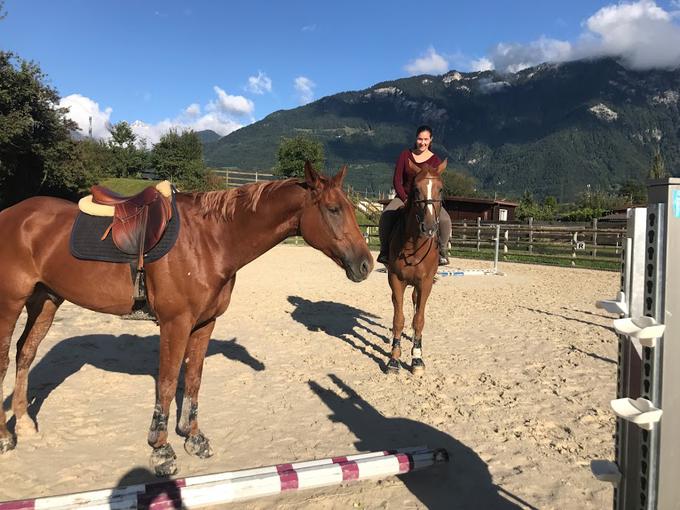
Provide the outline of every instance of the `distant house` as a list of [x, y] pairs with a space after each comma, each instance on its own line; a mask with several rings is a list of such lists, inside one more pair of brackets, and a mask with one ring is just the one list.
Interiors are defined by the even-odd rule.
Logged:
[[447, 196], [444, 200], [444, 206], [451, 217], [452, 221], [469, 220], [475, 220], [480, 217], [482, 221], [490, 221], [503, 222], [515, 220], [515, 211], [519, 204], [507, 201], [484, 198], [479, 198], [455, 196]]
[[[453, 221], [471, 220], [476, 221], [478, 217], [483, 221], [493, 221], [502, 222], [515, 220], [515, 211], [519, 204], [513, 202], [483, 198], [479, 198], [455, 196], [447, 196], [444, 200], [444, 206]], [[384, 199], [379, 201], [384, 207], [391, 201], [388, 199]]]

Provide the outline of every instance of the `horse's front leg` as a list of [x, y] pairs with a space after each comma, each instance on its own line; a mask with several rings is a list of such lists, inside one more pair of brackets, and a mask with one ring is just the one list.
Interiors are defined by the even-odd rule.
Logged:
[[412, 353], [412, 373], [415, 375], [422, 375], [425, 369], [425, 365], [422, 359], [422, 333], [425, 321], [425, 306], [433, 285], [433, 280], [430, 277], [416, 286], [416, 290], [414, 290], [414, 296], [415, 310], [413, 320], [413, 324], [414, 335]]
[[202, 458], [207, 458], [214, 455], [208, 439], [199, 429], [197, 417], [198, 411], [198, 395], [200, 387], [204, 360], [211, 335], [215, 325], [215, 320], [213, 319], [194, 330], [189, 339], [185, 356], [185, 387], [179, 423], [177, 427], [178, 433], [186, 437], [184, 448], [190, 454]]
[[191, 317], [179, 316], [168, 322], [163, 321], [160, 325], [160, 349], [159, 372], [157, 388], [157, 399], [148, 436], [148, 443], [153, 449], [150, 461], [151, 466], [157, 476], [163, 476], [174, 475], [177, 471], [176, 454], [167, 440], [169, 408], [176, 391], [178, 375], [191, 331], [192, 323]]
[[390, 360], [388, 361], [387, 368], [388, 373], [397, 373], [400, 367], [399, 360], [401, 353], [401, 346], [400, 342], [404, 324], [403, 299], [406, 286], [394, 273], [390, 273], [388, 278], [392, 293], [392, 301], [394, 310], [393, 317], [393, 326], [392, 330], [393, 334], [392, 348]]

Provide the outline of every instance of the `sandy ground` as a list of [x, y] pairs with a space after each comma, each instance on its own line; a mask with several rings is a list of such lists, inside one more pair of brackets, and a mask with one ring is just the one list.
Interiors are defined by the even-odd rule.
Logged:
[[[180, 477], [411, 445], [447, 448], [452, 460], [445, 468], [324, 489], [297, 492], [229, 506], [253, 509], [273, 508], [484, 508], [597, 509], [611, 507], [611, 487], [595, 480], [588, 469], [591, 458], [612, 459], [614, 420], [607, 403], [615, 396], [616, 340], [609, 316], [594, 307], [595, 300], [614, 296], [620, 275], [607, 272], [501, 263], [505, 276], [442, 277], [435, 286], [427, 308], [423, 347], [427, 371], [423, 378], [415, 378], [407, 371], [392, 377], [382, 372], [389, 348], [392, 307], [385, 273], [374, 271], [365, 283], [353, 284], [330, 260], [310, 248], [279, 246], [239, 272], [232, 304], [217, 324], [205, 363], [199, 413], [201, 427], [211, 440], [215, 455], [207, 460], [192, 459], [183, 451], [182, 440], [172, 431], [170, 440], [178, 454]], [[31, 410], [41, 429], [35, 438], [19, 438], [17, 449], [0, 457], [0, 500], [37, 497], [149, 481], [146, 436], [153, 408], [159, 332], [154, 323], [129, 321], [84, 310], [67, 303], [61, 308], [29, 375]], [[4, 384], [5, 408], [9, 409], [14, 369], [13, 360]], [[487, 262], [453, 260], [454, 267], [485, 267]], [[406, 361], [410, 363], [410, 346], [405, 342]], [[23, 316], [14, 335], [23, 329]], [[170, 427], [174, 430], [174, 407]]]

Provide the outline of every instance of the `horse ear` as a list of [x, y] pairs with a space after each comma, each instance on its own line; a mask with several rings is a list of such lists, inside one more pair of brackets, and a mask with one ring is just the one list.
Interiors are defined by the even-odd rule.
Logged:
[[310, 160], [305, 161], [304, 170], [306, 183], [311, 187], [309, 188], [315, 189], [319, 187], [320, 181], [320, 176], [312, 166]]
[[406, 161], [408, 161], [408, 166], [411, 171], [417, 174], [418, 173], [421, 171], [421, 167], [417, 166], [410, 158]]
[[447, 158], [442, 162], [440, 163], [436, 170], [438, 171], [436, 172], [440, 175], [444, 172], [447, 166], [448, 160], [448, 158]]
[[340, 170], [332, 179], [331, 183], [333, 187], [342, 187], [342, 184], [347, 172], [347, 167], [345, 164]]

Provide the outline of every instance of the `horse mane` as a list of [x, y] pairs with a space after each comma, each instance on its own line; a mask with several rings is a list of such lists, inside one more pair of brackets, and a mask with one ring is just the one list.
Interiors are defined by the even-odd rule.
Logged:
[[203, 216], [210, 216], [222, 221], [231, 221], [238, 207], [255, 212], [262, 198], [279, 189], [299, 184], [301, 180], [294, 178], [289, 179], [247, 184], [236, 188], [224, 190], [212, 191], [203, 193], [198, 196], [200, 211]]

